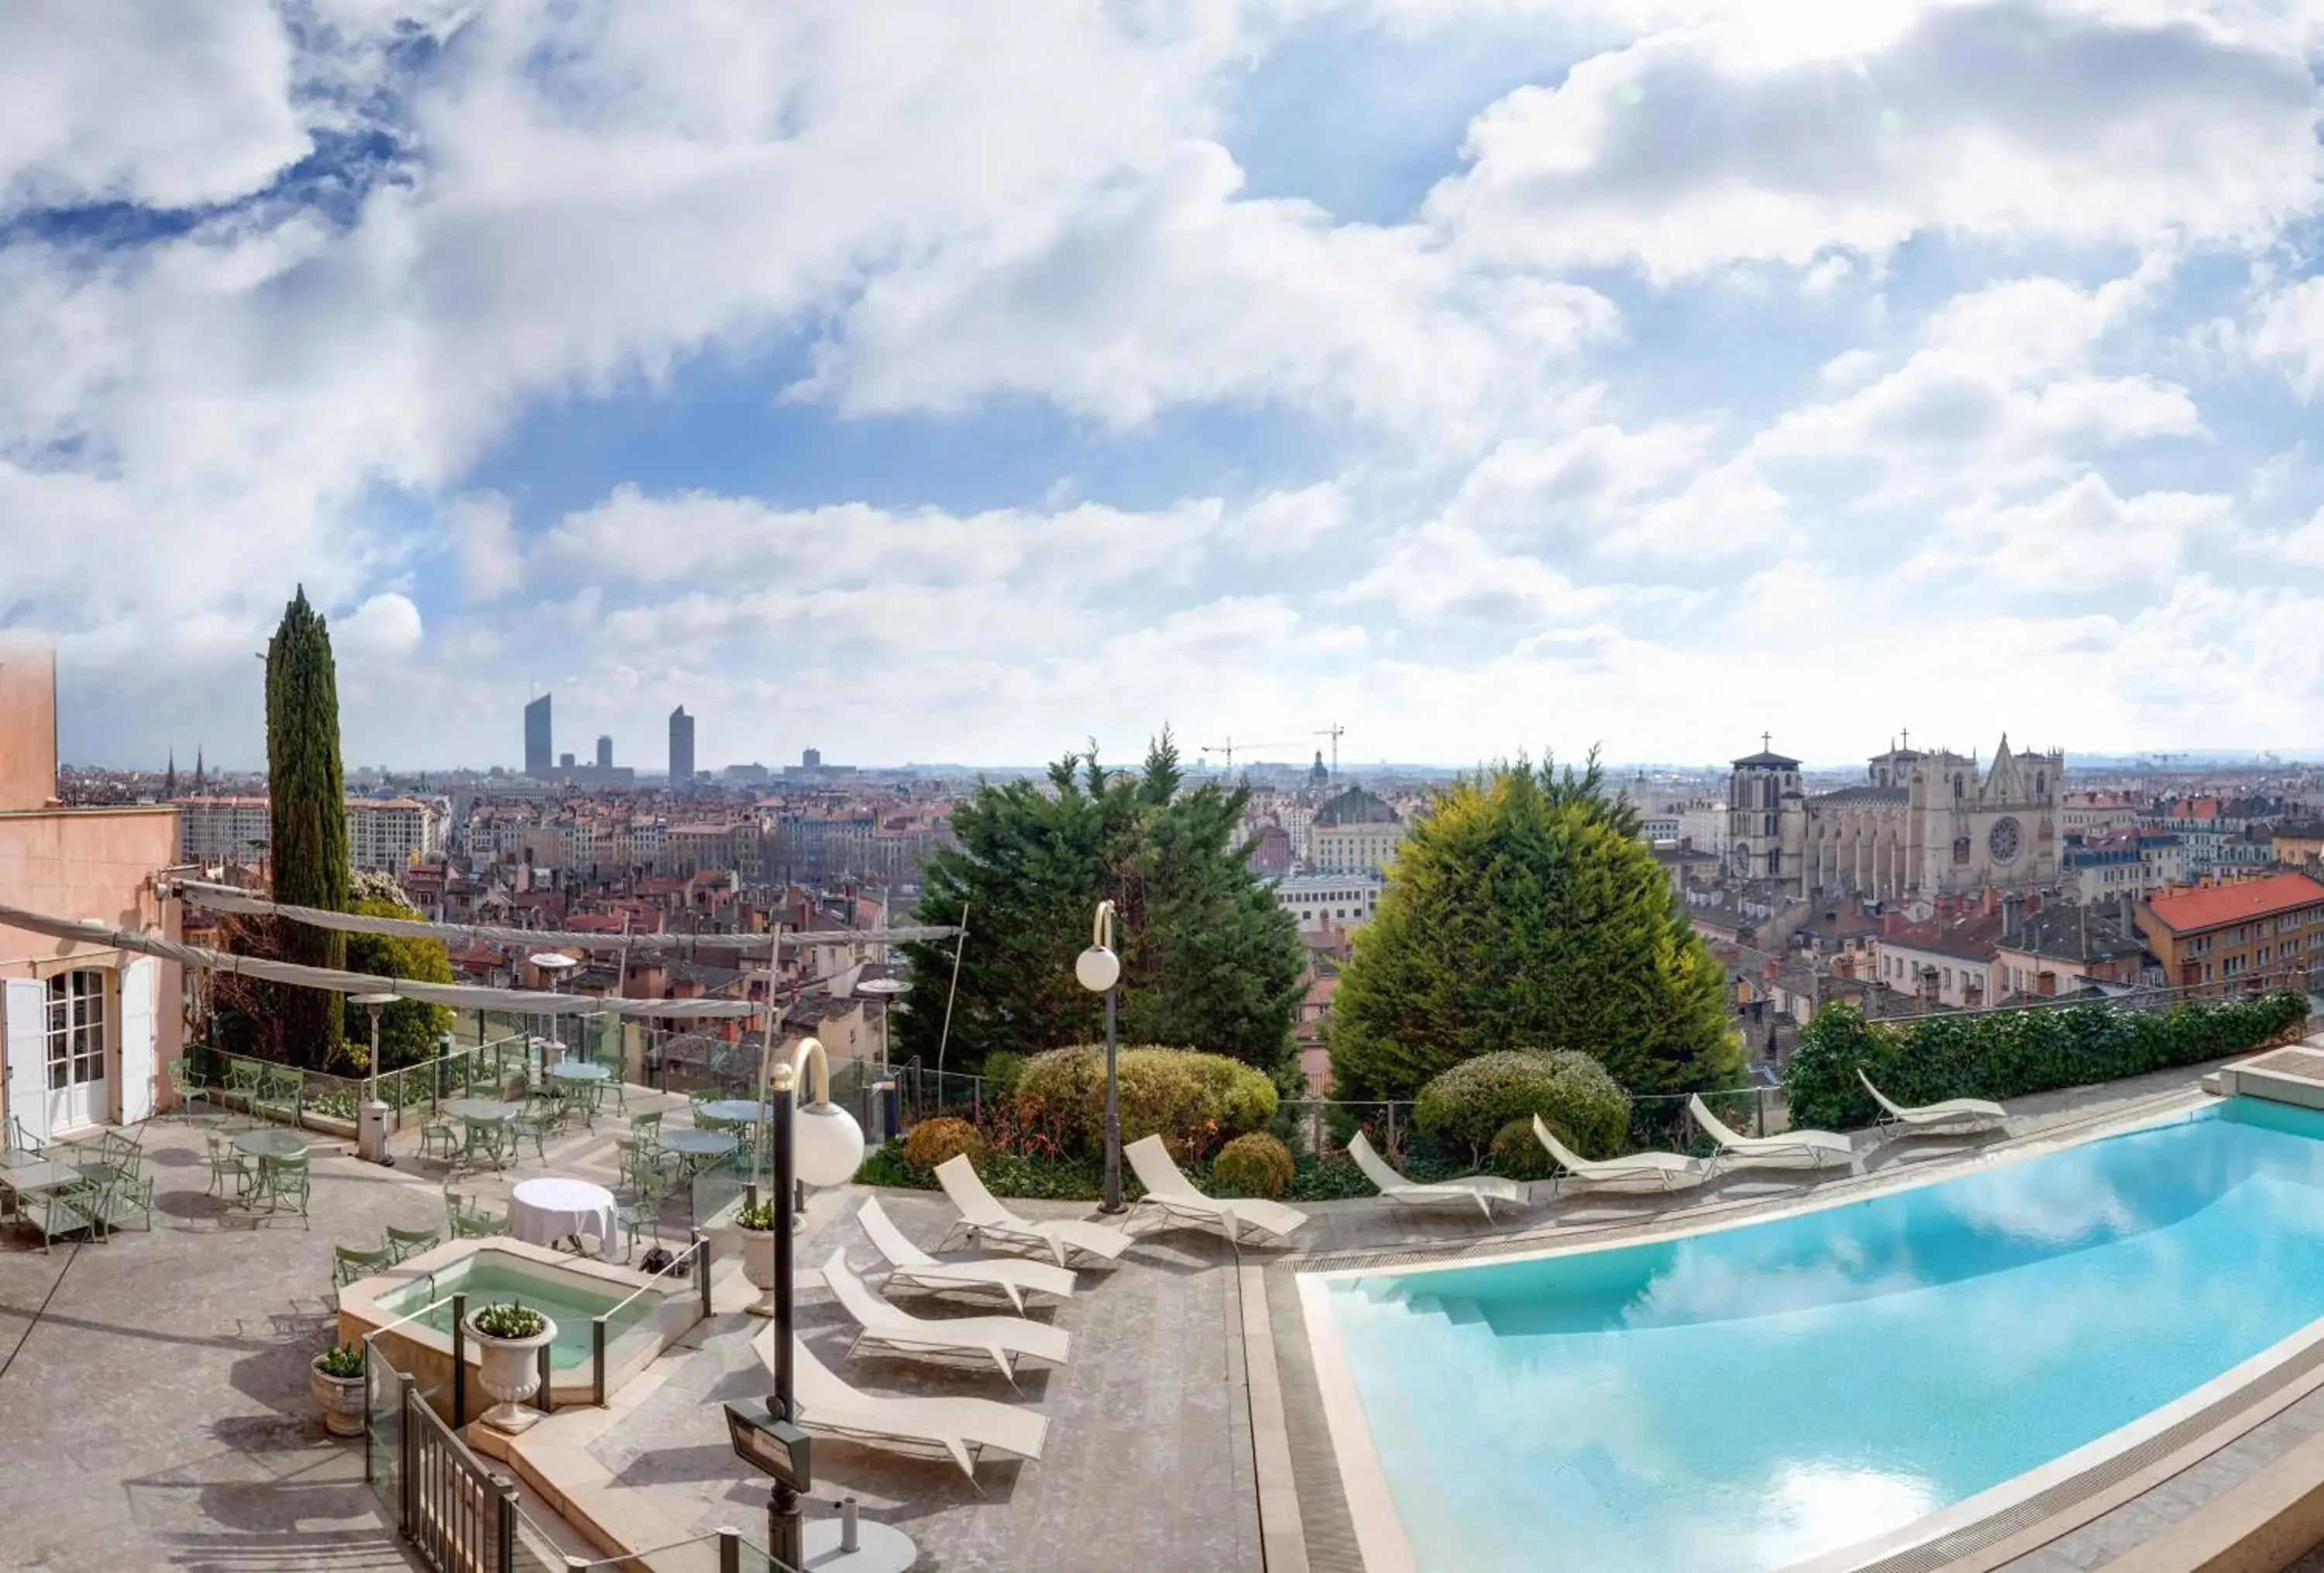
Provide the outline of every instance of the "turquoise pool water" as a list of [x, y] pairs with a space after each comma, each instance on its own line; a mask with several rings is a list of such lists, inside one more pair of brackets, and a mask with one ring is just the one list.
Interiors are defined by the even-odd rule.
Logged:
[[1570, 1256], [1425, 1272], [1303, 1281], [1334, 1321], [1400, 1521], [1422, 1573], [1763, 1573], [1901, 1526], [2087, 1444], [2216, 1377], [2324, 1314], [2324, 1116], [2237, 1099], [2172, 1123], [1850, 1205], [1680, 1240]]
[[[659, 1292], [650, 1290], [615, 1311], [624, 1295], [599, 1291], [580, 1278], [503, 1262], [481, 1254], [380, 1298], [382, 1308], [393, 1317], [405, 1317], [430, 1301], [465, 1291], [471, 1311], [485, 1303], [513, 1300], [540, 1311], [557, 1324], [550, 1347], [551, 1370], [561, 1371], [589, 1365], [593, 1355], [592, 1318], [615, 1312], [608, 1323], [608, 1343], [645, 1319], [659, 1303]], [[444, 1302], [418, 1319], [420, 1325], [447, 1335], [453, 1323], [453, 1307]]]

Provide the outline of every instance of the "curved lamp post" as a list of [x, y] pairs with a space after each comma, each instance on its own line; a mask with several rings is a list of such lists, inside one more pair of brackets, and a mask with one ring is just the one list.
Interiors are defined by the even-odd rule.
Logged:
[[1116, 1026], [1118, 985], [1121, 968], [1120, 958], [1113, 948], [1115, 908], [1113, 901], [1104, 900], [1096, 907], [1092, 944], [1078, 956], [1074, 965], [1075, 976], [1084, 988], [1105, 995], [1106, 1050], [1105, 1166], [1102, 1213], [1117, 1214], [1122, 1211], [1120, 1172], [1120, 1137], [1118, 1104]]
[[[798, 1182], [832, 1187], [852, 1180], [864, 1155], [864, 1135], [852, 1115], [830, 1102], [830, 1076], [825, 1050], [816, 1039], [802, 1040], [787, 1060], [768, 1053], [762, 1057], [762, 1090], [772, 1094], [766, 1124], [775, 1158], [772, 1190], [775, 1392], [761, 1406], [729, 1401], [724, 1406], [733, 1446], [740, 1457], [774, 1478], [769, 1506], [770, 1550], [780, 1566], [798, 1568], [807, 1565], [799, 1494], [812, 1485], [811, 1454], [806, 1432], [797, 1426], [794, 1391], [794, 1190]], [[812, 1088], [812, 1100], [794, 1108], [794, 1091], [804, 1084]], [[767, 1031], [771, 1038], [774, 1018], [770, 1012]]]

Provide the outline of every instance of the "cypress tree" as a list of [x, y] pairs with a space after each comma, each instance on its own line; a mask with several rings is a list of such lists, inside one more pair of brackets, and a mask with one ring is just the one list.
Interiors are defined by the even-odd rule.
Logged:
[[[269, 645], [266, 662], [267, 736], [271, 801], [271, 860], [275, 900], [337, 911], [348, 910], [352, 856], [345, 809], [335, 666], [325, 620], [307, 601], [300, 587]], [[331, 995], [297, 986], [279, 990], [280, 1040], [290, 1057], [318, 1069], [339, 1058], [343, 1036], [340, 1001]], [[340, 932], [286, 922], [280, 924], [277, 949], [283, 960], [335, 969], [346, 966], [346, 936]]]

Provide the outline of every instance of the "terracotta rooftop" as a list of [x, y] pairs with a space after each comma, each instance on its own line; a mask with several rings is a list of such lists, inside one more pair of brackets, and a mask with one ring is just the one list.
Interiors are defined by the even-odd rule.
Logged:
[[2146, 903], [2160, 921], [2175, 934], [2193, 932], [2324, 902], [2324, 884], [2301, 873], [2285, 873], [2232, 884], [2160, 893]]

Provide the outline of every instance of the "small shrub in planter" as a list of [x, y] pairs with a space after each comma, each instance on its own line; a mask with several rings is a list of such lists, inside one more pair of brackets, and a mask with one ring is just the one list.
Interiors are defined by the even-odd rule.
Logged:
[[973, 1166], [982, 1169], [991, 1154], [990, 1144], [971, 1123], [957, 1117], [943, 1116], [922, 1121], [907, 1134], [902, 1152], [907, 1165], [926, 1174], [956, 1155], [967, 1154]]
[[746, 1309], [755, 1315], [774, 1315], [773, 1290], [775, 1285], [774, 1247], [777, 1240], [774, 1210], [770, 1201], [741, 1207], [734, 1216], [734, 1227], [741, 1232], [742, 1271], [746, 1281], [761, 1291], [760, 1299]]
[[321, 1409], [328, 1435], [355, 1438], [364, 1433], [364, 1362], [361, 1346], [353, 1342], [335, 1344], [312, 1361], [310, 1387]]
[[1512, 1121], [1536, 1114], [1563, 1133], [1578, 1153], [1588, 1158], [1609, 1158], [1619, 1152], [1630, 1125], [1628, 1098], [1602, 1066], [1587, 1055], [1572, 1050], [1536, 1051], [1523, 1050], [1482, 1054], [1456, 1066], [1429, 1081], [1417, 1100], [1414, 1117], [1424, 1131], [1450, 1148], [1465, 1149], [1472, 1161], [1481, 1161], [1502, 1130]]
[[1549, 1153], [1534, 1134], [1530, 1115], [1508, 1122], [1496, 1135], [1491, 1144], [1487, 1166], [1493, 1174], [1523, 1182], [1548, 1179], [1553, 1168]]
[[1220, 1194], [1277, 1200], [1289, 1192], [1296, 1174], [1296, 1163], [1286, 1146], [1274, 1136], [1260, 1132], [1236, 1137], [1221, 1151], [1213, 1166], [1213, 1182]]
[[475, 1331], [486, 1337], [512, 1340], [524, 1340], [538, 1337], [549, 1328], [548, 1319], [539, 1311], [512, 1301], [487, 1305], [470, 1314], [469, 1320]]

